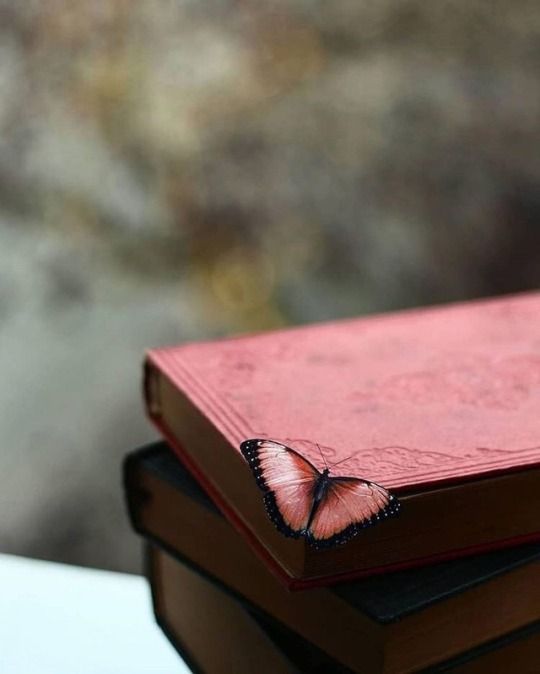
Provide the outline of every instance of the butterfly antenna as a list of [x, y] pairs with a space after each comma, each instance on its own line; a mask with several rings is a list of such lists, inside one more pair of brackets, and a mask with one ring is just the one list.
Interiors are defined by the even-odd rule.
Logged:
[[322, 458], [324, 462], [326, 468], [329, 469], [329, 467], [325, 457], [323, 453], [319, 444], [317, 443], [316, 443]]
[[351, 454], [345, 458], [338, 461], [330, 465], [330, 468], [332, 468], [337, 465], [338, 465], [347, 461], [362, 450], [359, 450]]

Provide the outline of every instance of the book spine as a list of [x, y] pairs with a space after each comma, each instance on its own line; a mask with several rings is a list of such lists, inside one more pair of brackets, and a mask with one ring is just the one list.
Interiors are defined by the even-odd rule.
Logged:
[[151, 419], [158, 418], [161, 416], [161, 409], [160, 388], [159, 381], [161, 376], [159, 371], [150, 361], [147, 356], [143, 366], [143, 398], [147, 413]]

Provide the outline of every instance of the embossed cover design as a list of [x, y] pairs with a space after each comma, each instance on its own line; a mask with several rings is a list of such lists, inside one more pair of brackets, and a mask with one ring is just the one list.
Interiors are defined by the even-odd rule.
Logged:
[[269, 437], [297, 448], [317, 466], [321, 461], [315, 442], [320, 444], [329, 463], [356, 454], [336, 468], [336, 473], [361, 476], [397, 490], [463, 480], [540, 464], [540, 292], [520, 295], [302, 327], [218, 341], [192, 344], [150, 351], [149, 360], [183, 391], [238, 452], [240, 441], [252, 437]]

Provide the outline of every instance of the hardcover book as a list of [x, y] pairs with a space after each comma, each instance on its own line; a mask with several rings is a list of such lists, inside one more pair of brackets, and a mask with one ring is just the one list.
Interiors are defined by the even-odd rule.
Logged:
[[[422, 564], [540, 539], [540, 293], [529, 294], [390, 314], [150, 351], [145, 366], [145, 392], [148, 414], [220, 508], [264, 560], [292, 588], [319, 585], [371, 573]], [[366, 529], [347, 544], [317, 551], [301, 539], [285, 538], [269, 520], [257, 485], [239, 447], [248, 438], [272, 439], [290, 446], [321, 470], [323, 457], [337, 476], [352, 476], [378, 483], [395, 494], [402, 503], [401, 516]]]
[[342, 665], [354, 671], [386, 674], [413, 671], [432, 665], [540, 619], [540, 544], [531, 544], [497, 551], [422, 568], [375, 576], [347, 583], [290, 593], [259, 559], [237, 531], [229, 524], [198, 484], [165, 444], [158, 444], [129, 455], [125, 465], [126, 492], [133, 526], [141, 534], [211, 577], [229, 592], [288, 627]]
[[[318, 649], [274, 621], [265, 618], [245, 605], [240, 603], [209, 580], [159, 548], [150, 545], [148, 552], [148, 575], [151, 585], [155, 615], [158, 623], [194, 673], [215, 674], [251, 674], [255, 672], [308, 674], [347, 674], [351, 671], [326, 656]], [[540, 661], [540, 622], [470, 650], [444, 663], [416, 671], [420, 674], [507, 674], [510, 670], [523, 674], [537, 674]], [[370, 674], [370, 670], [362, 669], [363, 674]]]
[[306, 674], [352, 674], [350, 670], [338, 664], [315, 647], [273, 621], [266, 619], [189, 566], [184, 564], [157, 547], [150, 545], [147, 549], [147, 574], [151, 586], [153, 606], [157, 622], [192, 670], [206, 674]]
[[156, 549], [148, 549], [148, 573], [151, 584], [154, 611], [157, 621], [193, 672], [203, 674], [252, 674], [257, 671], [263, 674], [293, 674], [297, 671], [287, 657], [275, 647], [273, 642], [251, 616], [235, 601], [191, 569]]

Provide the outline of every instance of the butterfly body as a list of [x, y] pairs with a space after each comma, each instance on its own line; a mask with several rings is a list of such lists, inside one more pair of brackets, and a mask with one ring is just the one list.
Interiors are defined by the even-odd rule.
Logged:
[[301, 532], [302, 535], [308, 535], [310, 525], [314, 517], [318, 507], [323, 501], [330, 483], [329, 474], [329, 469], [323, 469], [314, 485], [312, 497], [312, 504], [307, 523], [305, 527]]
[[264, 492], [264, 503], [271, 520], [284, 535], [296, 538], [303, 537], [313, 546], [319, 548], [328, 547], [348, 541], [362, 529], [398, 513], [400, 505], [396, 498], [380, 485], [355, 477], [332, 476], [328, 466], [321, 472], [309, 461], [293, 449], [275, 441], [264, 439], [251, 439], [241, 443], [241, 450], [249, 465], [259, 487]]
[[330, 482], [329, 477], [330, 469], [326, 468], [321, 472], [319, 477], [316, 483], [313, 497], [314, 499], [314, 503], [320, 502], [324, 496]]

